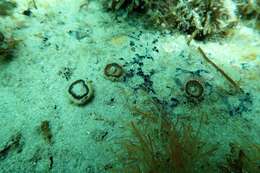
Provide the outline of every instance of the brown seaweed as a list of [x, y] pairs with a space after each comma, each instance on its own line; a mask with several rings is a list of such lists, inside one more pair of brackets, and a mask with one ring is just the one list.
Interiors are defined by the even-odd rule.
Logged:
[[16, 8], [17, 4], [14, 2], [4, 0], [0, 2], [0, 16], [6, 16], [11, 15], [13, 9]]
[[52, 144], [53, 135], [51, 131], [50, 122], [46, 120], [44, 121], [42, 121], [40, 126], [40, 130], [41, 134], [46, 142], [49, 144]]
[[122, 146], [123, 150], [119, 157], [121, 164], [115, 172], [136, 173], [166, 173], [177, 172], [186, 173], [203, 171], [203, 169], [207, 167], [207, 160], [212, 156], [213, 156], [218, 147], [206, 145], [199, 136], [200, 126], [196, 131], [191, 124], [186, 124], [182, 123], [178, 120], [171, 120], [167, 114], [160, 108], [156, 108], [146, 111], [134, 108], [135, 114], [140, 116], [142, 120], [131, 121], [130, 126], [132, 136], [122, 142]]
[[230, 153], [227, 154], [225, 160], [226, 158], [226, 163], [223, 164], [219, 166], [221, 171], [224, 173], [249, 173], [253, 173], [260, 172], [260, 147], [256, 145], [251, 145], [242, 147], [236, 144], [232, 143], [230, 143]]
[[20, 41], [18, 40], [16, 40], [12, 38], [4, 38], [6, 37], [2, 34], [1, 33], [2, 37], [1, 35], [0, 46], [0, 60], [7, 61], [13, 60], [11, 59], [14, 58], [16, 50], [17, 50], [18, 45]]
[[16, 133], [18, 134], [13, 135], [5, 145], [1, 150], [0, 148], [0, 160], [5, 159], [8, 155], [9, 154], [15, 150], [17, 150], [18, 153], [22, 151], [22, 144], [21, 140], [22, 138], [22, 134], [20, 133]]

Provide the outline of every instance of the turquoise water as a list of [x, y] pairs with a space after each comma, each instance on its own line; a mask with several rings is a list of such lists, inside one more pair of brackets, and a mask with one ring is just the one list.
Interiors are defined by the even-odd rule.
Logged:
[[[218, 172], [259, 172], [260, 136], [260, 46], [258, 1], [188, 1], [123, 1], [112, 1], [104, 2], [92, 0], [82, 0], [78, 1], [64, 0], [0, 1], [0, 173], [62, 172], [75, 173], [93, 173], [114, 172], [127, 173]], [[209, 23], [208, 19], [221, 12], [221, 22], [214, 20]], [[216, 8], [226, 11], [217, 12]]]

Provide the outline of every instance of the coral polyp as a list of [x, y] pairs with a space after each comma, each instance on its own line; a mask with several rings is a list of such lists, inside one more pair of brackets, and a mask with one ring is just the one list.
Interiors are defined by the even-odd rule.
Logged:
[[187, 95], [188, 96], [194, 98], [199, 98], [203, 96], [204, 88], [202, 82], [198, 81], [200, 80], [194, 79], [190, 79], [192, 80], [188, 80], [185, 85], [185, 91]]
[[94, 91], [91, 82], [80, 79], [75, 81], [69, 86], [68, 91], [68, 95], [72, 102], [78, 105], [83, 105], [85, 104], [92, 99], [94, 95]]
[[124, 73], [123, 67], [120, 65], [116, 63], [110, 63], [112, 64], [107, 64], [104, 70], [104, 75], [110, 80], [115, 81], [120, 80]]

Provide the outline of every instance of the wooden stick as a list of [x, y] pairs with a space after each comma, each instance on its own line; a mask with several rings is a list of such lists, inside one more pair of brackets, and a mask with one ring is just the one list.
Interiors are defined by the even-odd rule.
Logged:
[[206, 54], [202, 49], [201, 47], [198, 47], [198, 49], [204, 59], [210, 64], [219, 72], [234, 86], [237, 91], [242, 92], [243, 92], [243, 91], [235, 81], [229, 76], [223, 71], [225, 70], [223, 70], [219, 67], [212, 61], [208, 58]]
[[37, 8], [38, 10], [35, 0], [32, 0], [33, 4], [36, 10]]

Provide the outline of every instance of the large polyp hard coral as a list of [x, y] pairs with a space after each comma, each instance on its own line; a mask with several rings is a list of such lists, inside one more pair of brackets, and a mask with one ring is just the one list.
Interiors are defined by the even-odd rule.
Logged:
[[109, 80], [114, 81], [119, 81], [122, 77], [124, 73], [123, 67], [120, 65], [116, 63], [110, 63], [109, 65], [108, 63], [104, 69], [104, 74]]
[[94, 90], [91, 81], [87, 81], [82, 79], [79, 79], [70, 84], [68, 88], [68, 95], [71, 101], [76, 104], [79, 105], [84, 105], [90, 101], [93, 98], [94, 94]]

